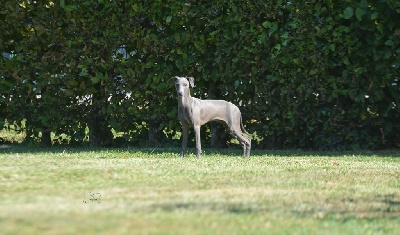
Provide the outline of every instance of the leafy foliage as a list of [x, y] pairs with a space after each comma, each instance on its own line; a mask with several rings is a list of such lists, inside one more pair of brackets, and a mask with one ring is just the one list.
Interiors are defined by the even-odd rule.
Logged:
[[0, 69], [1, 73], [0, 120], [20, 121], [26, 119], [28, 137], [50, 132], [69, 134], [77, 144], [85, 138], [85, 131], [88, 126], [92, 145], [106, 145], [112, 143], [111, 129], [124, 133], [122, 139], [136, 143], [145, 142], [142, 136], [150, 136], [150, 142], [162, 144], [171, 139], [180, 128], [177, 118], [175, 93], [169, 79], [172, 75], [193, 76], [197, 85], [193, 90], [193, 95], [202, 98], [210, 97], [229, 100], [240, 106], [248, 129], [258, 132], [258, 146], [269, 148], [287, 148], [346, 149], [396, 147], [400, 145], [399, 66], [400, 8], [396, 1], [312, 1], [304, 2], [270, 1], [164, 1], [159, 0], [127, 2], [123, 1], [72, 0], [48, 1], [16, 1], [6, 0], [0, 12], [2, 25]]

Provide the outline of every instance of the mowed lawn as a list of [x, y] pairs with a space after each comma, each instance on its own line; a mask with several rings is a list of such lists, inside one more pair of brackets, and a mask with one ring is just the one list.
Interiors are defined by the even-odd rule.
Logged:
[[0, 146], [0, 234], [400, 234], [400, 151], [353, 153], [286, 151], [253, 151], [251, 158], [240, 157], [242, 151], [226, 150], [219, 152], [207, 152], [199, 159], [192, 154], [182, 159], [178, 157], [179, 149], [89, 149], [57, 148], [45, 149], [16, 146]]

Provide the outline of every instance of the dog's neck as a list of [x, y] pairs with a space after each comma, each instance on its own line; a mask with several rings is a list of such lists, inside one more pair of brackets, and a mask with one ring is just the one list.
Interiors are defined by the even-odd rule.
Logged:
[[180, 107], [184, 107], [188, 106], [193, 98], [190, 95], [190, 90], [188, 90], [187, 93], [186, 93], [182, 96], [178, 96], [178, 104]]

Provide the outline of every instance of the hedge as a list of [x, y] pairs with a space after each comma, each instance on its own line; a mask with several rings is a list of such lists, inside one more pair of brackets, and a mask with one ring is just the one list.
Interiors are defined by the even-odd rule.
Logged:
[[[400, 86], [399, 82], [400, 66], [400, 4], [396, 1], [369, 1], [365, 0], [288, 2], [279, 0], [271, 1], [254, 0], [250, 1], [190, 1], [154, 0], [132, 1], [93, 0], [23, 1], [5, 0], [0, 11], [1, 26], [0, 89], [0, 121], [20, 123], [26, 119], [27, 140], [40, 137], [43, 144], [53, 144], [49, 133], [68, 134], [68, 144], [81, 144], [89, 137], [91, 145], [108, 145], [122, 142], [134, 145], [153, 144], [177, 144], [173, 137], [179, 135], [180, 125], [177, 119], [177, 101], [173, 85], [168, 79], [174, 75], [194, 77], [196, 85], [191, 95], [201, 98], [226, 99], [240, 106], [247, 130], [257, 133], [256, 147], [272, 149], [292, 148], [313, 149], [375, 149], [400, 147]], [[203, 138], [208, 140], [216, 127], [205, 127]], [[225, 144], [229, 139], [218, 131], [216, 139]]]

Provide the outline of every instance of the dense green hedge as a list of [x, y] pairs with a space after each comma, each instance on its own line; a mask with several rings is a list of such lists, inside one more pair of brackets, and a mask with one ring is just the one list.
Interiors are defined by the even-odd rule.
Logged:
[[196, 86], [192, 91], [193, 95], [202, 98], [210, 97], [229, 100], [241, 107], [247, 129], [258, 132], [257, 146], [263, 148], [370, 149], [398, 147], [400, 143], [400, 58], [400, 4], [396, 1], [369, 1], [365, 0], [288, 2], [279, 0], [271, 1], [218, 1], [181, 1], [163, 0], [121, 1], [93, 0], [23, 1], [5, 0], [0, 10], [1, 50], [3, 55], [0, 59], [0, 120], [21, 122], [25, 118], [28, 137], [42, 136], [42, 142], [50, 144], [50, 131], [59, 134], [64, 133], [72, 137], [69, 143], [82, 143], [88, 126], [92, 145], [112, 144], [112, 131], [123, 132], [122, 140], [137, 144], [146, 142], [159, 143], [171, 143], [172, 138], [181, 127], [177, 119], [176, 94], [169, 78], [174, 75], [195, 77]]

